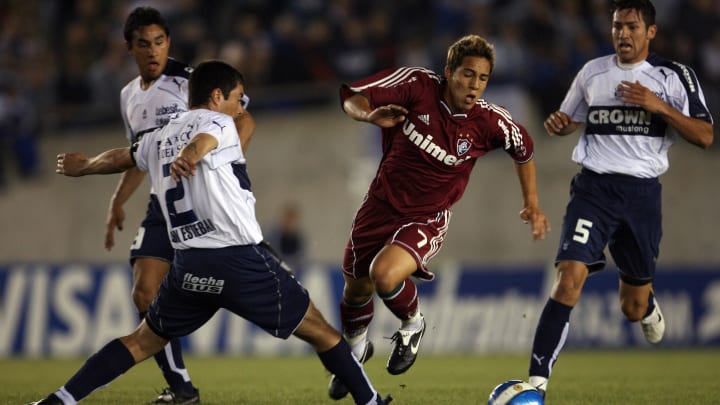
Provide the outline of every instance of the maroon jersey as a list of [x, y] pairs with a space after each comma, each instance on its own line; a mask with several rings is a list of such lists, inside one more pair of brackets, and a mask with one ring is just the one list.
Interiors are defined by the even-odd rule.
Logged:
[[383, 154], [379, 168], [368, 192], [372, 196], [387, 201], [399, 212], [408, 215], [440, 211], [449, 208], [460, 199], [464, 192], [477, 158], [496, 148], [504, 149], [518, 164], [532, 160], [534, 143], [523, 126], [513, 121], [508, 111], [480, 98], [471, 110], [454, 115], [443, 99], [446, 81], [435, 73], [427, 69], [402, 67], [397, 69], [387, 69], [365, 79], [341, 86], [341, 101], [359, 92], [369, 99], [372, 108], [390, 104], [402, 105], [409, 111], [404, 122], [394, 127], [382, 129], [382, 142]]

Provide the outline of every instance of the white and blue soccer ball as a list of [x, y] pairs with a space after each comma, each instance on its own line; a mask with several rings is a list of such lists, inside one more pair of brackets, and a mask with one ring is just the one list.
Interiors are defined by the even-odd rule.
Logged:
[[491, 393], [488, 400], [488, 405], [544, 405], [544, 399], [541, 393], [534, 387], [528, 383], [521, 380], [509, 380], [496, 386]]

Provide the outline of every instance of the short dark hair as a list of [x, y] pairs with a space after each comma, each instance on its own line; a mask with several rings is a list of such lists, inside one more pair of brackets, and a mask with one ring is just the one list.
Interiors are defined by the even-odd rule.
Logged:
[[171, 36], [168, 24], [162, 15], [157, 9], [150, 7], [137, 7], [129, 14], [125, 22], [123, 33], [125, 41], [131, 44], [133, 37], [133, 33], [137, 30], [143, 27], [155, 24], [163, 28], [167, 37]]
[[612, 14], [619, 10], [634, 9], [638, 11], [642, 19], [646, 24], [647, 27], [655, 24], [656, 9], [650, 0], [613, 0], [611, 11]]
[[495, 60], [495, 53], [493, 45], [488, 42], [485, 38], [477, 35], [468, 35], [461, 38], [452, 45], [448, 50], [446, 64], [449, 69], [453, 71], [459, 67], [462, 63], [463, 58], [467, 56], [485, 57], [490, 63], [490, 71], [492, 72]]
[[213, 90], [219, 88], [226, 99], [228, 98], [230, 93], [239, 84], [244, 84], [244, 77], [236, 68], [224, 62], [217, 60], [211, 60], [200, 63], [193, 71], [190, 76], [189, 83], [189, 108], [193, 108], [207, 103]]

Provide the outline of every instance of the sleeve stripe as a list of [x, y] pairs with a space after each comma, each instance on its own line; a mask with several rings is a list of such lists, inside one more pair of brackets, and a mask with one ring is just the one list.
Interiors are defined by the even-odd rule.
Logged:
[[404, 67], [398, 69], [394, 72], [376, 81], [360, 86], [354, 87], [350, 87], [351, 90], [355, 92], [360, 92], [365, 89], [371, 87], [391, 87], [401, 82], [414, 73], [419, 72], [425, 73], [435, 78], [436, 75], [430, 70], [423, 68], [410, 68]]
[[523, 142], [521, 133], [520, 129], [513, 120], [509, 112], [505, 109], [495, 104], [489, 103], [487, 107], [505, 119], [505, 120], [511, 127], [511, 137], [513, 145], [516, 149], [522, 146]]

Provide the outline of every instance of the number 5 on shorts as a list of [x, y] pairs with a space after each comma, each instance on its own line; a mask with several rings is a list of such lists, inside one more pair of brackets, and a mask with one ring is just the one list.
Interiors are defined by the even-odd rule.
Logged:
[[590, 221], [585, 219], [579, 218], [576, 224], [575, 233], [573, 236], [573, 240], [582, 244], [586, 244], [589, 238], [590, 229], [594, 224]]

